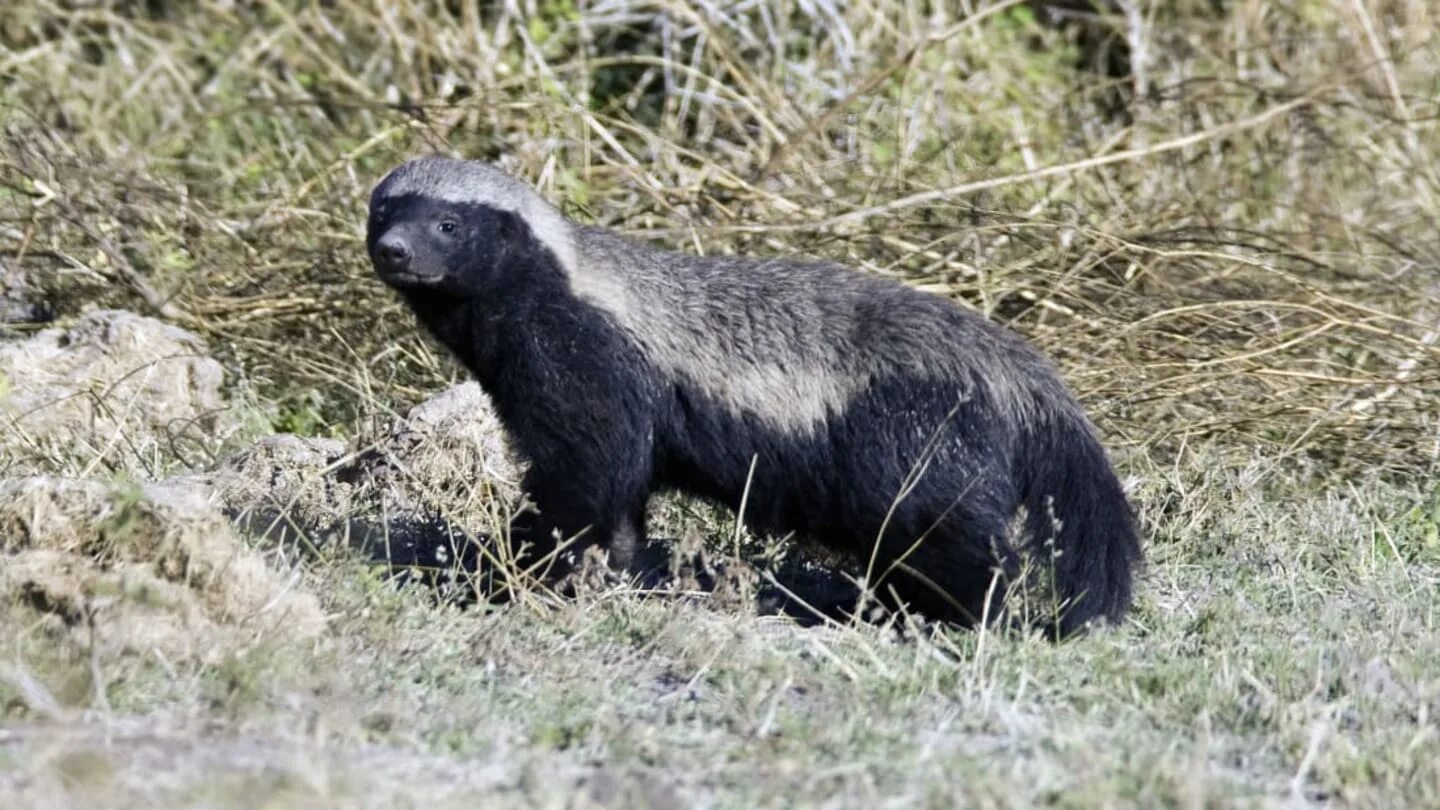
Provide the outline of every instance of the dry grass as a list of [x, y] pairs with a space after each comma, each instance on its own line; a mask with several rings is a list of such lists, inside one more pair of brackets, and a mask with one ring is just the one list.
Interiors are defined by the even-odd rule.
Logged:
[[[1440, 802], [1439, 661], [1440, 504], [1440, 10], [1421, 0], [1114, 2], [1111, 12], [1052, 27], [1032, 2], [521, 0], [493, 3], [108, 2], [20, 1], [0, 18], [0, 267], [43, 288], [67, 319], [92, 303], [130, 307], [198, 330], [285, 430], [360, 435], [460, 375], [368, 272], [360, 242], [368, 188], [398, 160], [432, 149], [499, 160], [579, 217], [692, 251], [807, 254], [839, 260], [959, 299], [1029, 336], [1057, 359], [1116, 451], [1146, 521], [1152, 561], [1137, 615], [1125, 630], [1061, 647], [981, 634], [896, 639], [875, 627], [803, 632], [731, 610], [602, 591], [568, 606], [453, 615], [331, 563], [308, 573], [333, 612], [333, 637], [314, 649], [258, 650], [218, 667], [127, 666], [104, 711], [82, 698], [66, 712], [125, 731], [122, 750], [82, 723], [77, 736], [27, 725], [49, 673], [30, 673], [35, 631], [2, 614], [19, 639], [1, 688], [0, 794], [72, 800], [93, 783], [137, 801], [364, 805], [480, 798], [479, 802], [752, 805], [831, 801], [840, 805], [1337, 804], [1422, 807]], [[726, 519], [682, 505], [667, 507], [665, 525], [728, 539]]]

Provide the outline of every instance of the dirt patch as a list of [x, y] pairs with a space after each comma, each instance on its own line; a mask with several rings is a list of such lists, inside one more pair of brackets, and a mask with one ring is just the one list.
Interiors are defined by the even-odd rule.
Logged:
[[[563, 755], [547, 757], [545, 763], [516, 763], [512, 758], [526, 754], [502, 748], [485, 756], [458, 757], [395, 746], [326, 742], [290, 733], [249, 734], [219, 733], [205, 726], [181, 727], [174, 719], [162, 717], [113, 718], [103, 727], [72, 722], [16, 723], [0, 729], [0, 758], [11, 757], [19, 766], [0, 769], [0, 806], [62, 808], [125, 807], [289, 808], [334, 807], [357, 808], [470, 808], [478, 806], [607, 807], [648, 805], [582, 804], [572, 798], [580, 785], [588, 787], [594, 769]], [[627, 796], [659, 779], [625, 772], [602, 783], [611, 795]], [[530, 777], [543, 767], [546, 779]], [[686, 805], [672, 803], [648, 806], [677, 807]]]
[[258, 637], [309, 638], [319, 633], [326, 623], [317, 600], [298, 588], [298, 574], [273, 571], [256, 552], [239, 542], [229, 524], [203, 488], [176, 484], [129, 485], [41, 476], [0, 481], [0, 549], [5, 556], [0, 572], [0, 600], [32, 610], [57, 633], [84, 633], [100, 652], [158, 653], [170, 660], [212, 660]]

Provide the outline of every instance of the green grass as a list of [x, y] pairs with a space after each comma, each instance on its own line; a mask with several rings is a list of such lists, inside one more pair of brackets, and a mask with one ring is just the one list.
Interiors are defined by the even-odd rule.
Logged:
[[[1059, 646], [1033, 638], [902, 625], [807, 629], [753, 616], [743, 599], [645, 599], [623, 588], [464, 613], [393, 588], [351, 559], [305, 562], [303, 587], [321, 597], [331, 623], [321, 638], [228, 639], [217, 661], [105, 650], [25, 600], [0, 606], [0, 806], [584, 806], [1035, 806], [1440, 806], [1440, 178], [1439, 15], [1419, 0], [1295, 4], [1136, 3], [1139, 24], [1119, 13], [1057, 28], [1027, 4], [979, 2], [968, 19], [944, 5], [882, 0], [831, 13], [827, 3], [535, 2], [489, 8], [442, 2], [68, 4], [14, 2], [0, 21], [0, 266], [25, 273], [68, 320], [91, 305], [128, 307], [196, 330], [225, 363], [250, 424], [311, 435], [361, 437], [462, 375], [368, 272], [361, 242], [366, 194], [386, 169], [422, 150], [498, 159], [578, 217], [693, 251], [806, 254], [839, 260], [955, 298], [1017, 329], [1052, 354], [1097, 421], [1143, 516], [1149, 562], [1127, 625]], [[660, 512], [658, 531], [730, 547], [730, 516], [677, 501]], [[1146, 47], [1117, 78], [1087, 69], [1127, 38]], [[186, 465], [161, 457], [106, 470], [123, 481]], [[57, 458], [54, 473], [88, 466]]]

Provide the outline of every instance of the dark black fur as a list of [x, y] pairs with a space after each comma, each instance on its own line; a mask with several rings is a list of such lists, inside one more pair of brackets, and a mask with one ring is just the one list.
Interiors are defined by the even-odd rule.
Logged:
[[[1023, 555], [1039, 563], [1041, 574], [1026, 581], [1066, 602], [1061, 618], [1045, 623], [1062, 636], [1095, 619], [1117, 620], [1129, 605], [1138, 546], [1121, 487], [1088, 425], [1058, 380], [1020, 381], [1018, 396], [1037, 398], [1017, 415], [979, 363], [949, 377], [918, 373], [905, 355], [869, 374], [845, 405], [811, 432], [785, 430], [754, 413], [738, 412], [695, 383], [662, 369], [611, 312], [576, 294], [566, 264], [536, 234], [523, 214], [499, 207], [388, 192], [383, 184], [372, 201], [367, 244], [380, 276], [399, 291], [428, 330], [472, 371], [493, 400], [516, 448], [530, 466], [523, 485], [540, 509], [518, 517], [511, 534], [540, 554], [554, 548], [553, 538], [580, 536], [580, 545], [599, 544], [623, 564], [643, 540], [646, 502], [654, 491], [676, 488], [738, 508], [748, 489], [744, 521], [759, 532], [805, 534], [868, 561], [875, 550], [871, 584], [932, 616], [969, 624], [997, 613], [1005, 588], [1020, 581]], [[965, 347], [911, 346], [918, 352], [986, 352], [991, 342], [1016, 358], [1016, 374], [1049, 369], [1023, 344], [941, 298], [837, 269], [858, 292], [841, 289], [833, 295], [853, 297], [855, 342], [892, 340], [878, 325], [870, 338], [867, 326], [912, 318], [991, 341]]]

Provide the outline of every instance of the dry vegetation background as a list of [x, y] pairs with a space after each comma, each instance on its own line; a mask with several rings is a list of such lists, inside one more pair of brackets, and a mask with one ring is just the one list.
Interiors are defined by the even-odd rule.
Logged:
[[[884, 0], [507, 0], [503, 2], [15, 2], [0, 15], [0, 263], [7, 287], [24, 287], [65, 322], [93, 305], [131, 309], [194, 330], [223, 361], [235, 391], [273, 430], [350, 437], [461, 377], [369, 273], [361, 242], [368, 189], [393, 164], [427, 150], [493, 159], [534, 183], [572, 215], [697, 252], [802, 253], [835, 259], [961, 300], [1029, 336], [1060, 362], [1132, 483], [1151, 543], [1150, 580], [1132, 628], [1062, 649], [980, 636], [896, 643], [879, 630], [801, 637], [730, 614], [661, 605], [605, 598], [558, 617], [462, 617], [355, 584], [351, 568], [317, 571], [340, 642], [291, 660], [267, 648], [193, 670], [192, 689], [148, 687], [104, 706], [107, 723], [164, 741], [152, 759], [96, 760], [112, 786], [220, 727], [222, 740], [154, 790], [210, 779], [216, 769], [255, 773], [216, 793], [174, 793], [203, 803], [256, 795], [357, 804], [460, 787], [483, 801], [573, 801], [613, 802], [931, 804], [1322, 802], [1382, 806], [1440, 803], [1440, 644], [1440, 118], [1440, 9], [1426, 0], [1132, 0], [1108, 3]], [[272, 734], [312, 753], [290, 772], [248, 747], [246, 733]], [[0, 769], [44, 775], [47, 748], [0, 747]], [[305, 680], [358, 662], [350, 681]], [[120, 464], [110, 474], [143, 478], [151, 467]], [[275, 718], [321, 717], [302, 729]]]
[[5, 15], [3, 216], [9, 261], [58, 294], [61, 315], [93, 301], [143, 308], [197, 328], [267, 390], [318, 402], [325, 425], [342, 426], [357, 393], [415, 399], [451, 370], [420, 342], [398, 305], [370, 279], [360, 247], [365, 197], [377, 177], [403, 158], [432, 149], [501, 160], [580, 217], [699, 251], [801, 252], [834, 258], [963, 299], [1031, 336], [1059, 358], [1116, 446], [1166, 451], [1212, 442], [1237, 455], [1317, 460], [1352, 471], [1426, 472], [1437, 464], [1440, 306], [1436, 11], [1427, 2], [1137, 2], [1137, 15], [1075, 16], [1058, 28], [1028, 3], [719, 3], [609, 1], [586, 3], [18, 3]]

